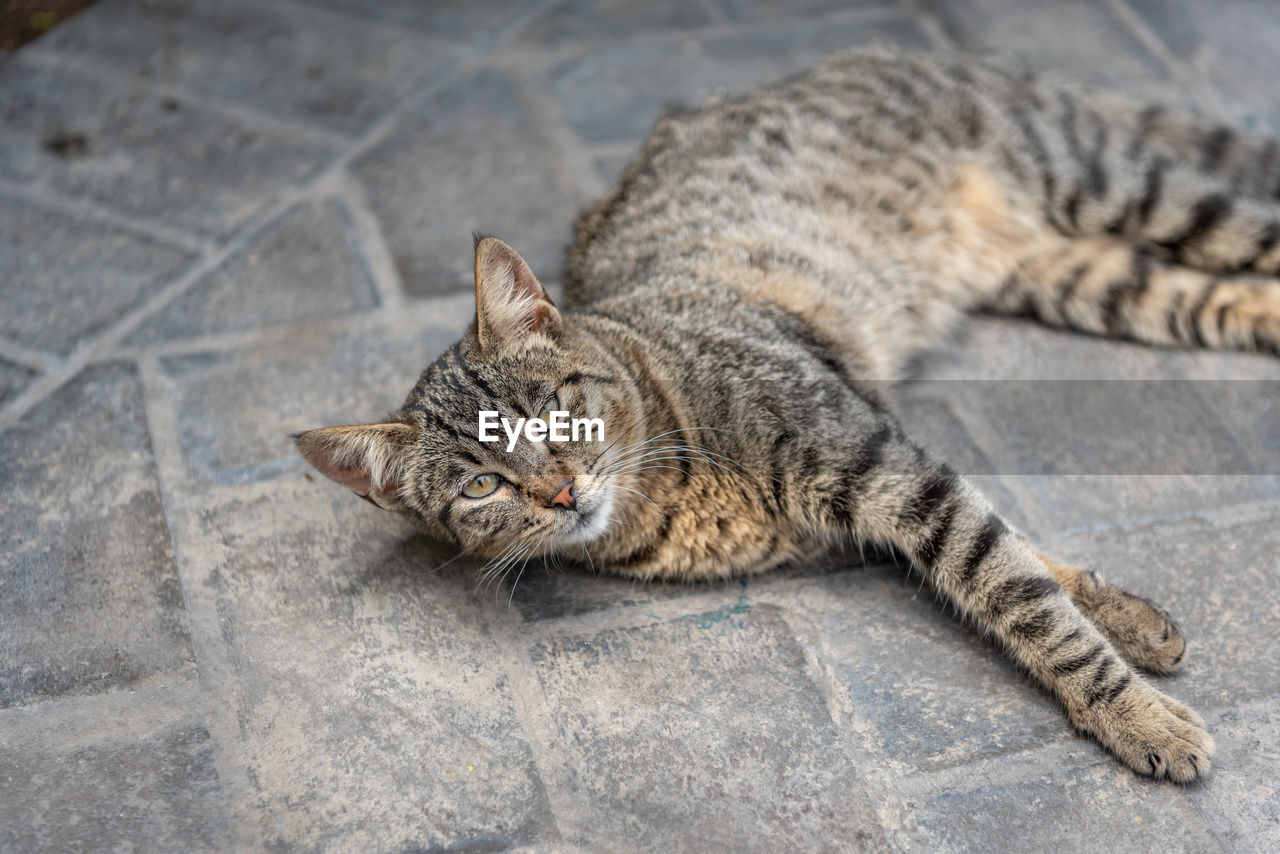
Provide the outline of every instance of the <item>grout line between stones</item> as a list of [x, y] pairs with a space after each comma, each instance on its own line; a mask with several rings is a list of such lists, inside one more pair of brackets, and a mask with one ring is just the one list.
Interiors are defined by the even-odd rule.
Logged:
[[209, 248], [211, 242], [198, 236], [152, 221], [112, 211], [86, 199], [58, 196], [38, 186], [22, 185], [0, 177], [0, 197], [7, 197], [51, 212], [88, 220], [115, 228], [153, 241], [159, 244], [196, 254]]
[[243, 694], [223, 639], [215, 592], [195, 577], [185, 557], [189, 550], [187, 524], [190, 489], [184, 459], [178, 439], [178, 416], [167, 392], [155, 356], [145, 356], [137, 360], [146, 418], [161, 496], [162, 507], [173, 550], [175, 569], [182, 592], [192, 650], [201, 688], [210, 699], [206, 723], [211, 735], [215, 762], [229, 810], [231, 831], [240, 850], [262, 849], [263, 842], [252, 812], [253, 796], [236, 709], [243, 707]]
[[40, 351], [32, 349], [3, 337], [0, 337], [0, 359], [37, 372], [43, 372], [57, 364], [58, 360], [56, 356]]
[[363, 183], [345, 168], [339, 176], [340, 187], [335, 195], [344, 205], [350, 218], [351, 235], [360, 259], [371, 277], [381, 311], [398, 312], [402, 310], [406, 301], [399, 273], [377, 217], [372, 208]]

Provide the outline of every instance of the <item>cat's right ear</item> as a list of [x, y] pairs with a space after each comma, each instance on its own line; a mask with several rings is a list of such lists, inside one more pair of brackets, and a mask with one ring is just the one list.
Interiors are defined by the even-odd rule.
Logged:
[[505, 343], [514, 343], [529, 335], [541, 334], [554, 339], [560, 334], [561, 318], [556, 307], [525, 261], [509, 246], [497, 238], [475, 235], [476, 330], [481, 350]]
[[300, 453], [316, 470], [380, 507], [390, 510], [402, 510], [404, 505], [399, 495], [409, 465], [417, 429], [401, 422], [370, 425], [330, 427], [303, 432], [295, 437]]

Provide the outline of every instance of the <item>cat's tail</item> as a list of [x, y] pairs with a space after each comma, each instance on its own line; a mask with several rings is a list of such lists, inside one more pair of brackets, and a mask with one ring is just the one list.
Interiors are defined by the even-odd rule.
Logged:
[[1256, 350], [1280, 355], [1280, 278], [1256, 273], [1215, 273], [1175, 263], [1167, 251], [1110, 237], [1084, 237], [1064, 240], [1023, 260], [984, 307], [995, 312], [1033, 316], [1044, 324], [1157, 345]]

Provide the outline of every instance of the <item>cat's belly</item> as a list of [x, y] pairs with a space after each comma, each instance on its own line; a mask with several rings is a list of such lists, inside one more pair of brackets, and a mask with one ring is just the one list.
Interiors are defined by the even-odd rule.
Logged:
[[594, 564], [612, 573], [632, 578], [687, 581], [720, 579], [761, 573], [787, 562], [816, 555], [824, 550], [824, 546], [792, 525], [788, 519], [768, 512], [761, 503], [737, 494], [725, 501], [722, 485], [709, 483], [704, 487], [690, 486], [675, 509], [669, 506], [648, 506], [613, 528], [597, 546], [589, 546]]

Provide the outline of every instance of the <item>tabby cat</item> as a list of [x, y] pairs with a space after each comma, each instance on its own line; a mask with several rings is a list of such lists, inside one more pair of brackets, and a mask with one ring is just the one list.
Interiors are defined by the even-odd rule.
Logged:
[[[475, 241], [476, 317], [463, 338], [426, 369], [402, 408], [386, 423], [312, 430], [296, 437], [301, 453], [319, 471], [381, 507], [407, 514], [423, 531], [487, 558], [498, 574], [552, 552], [638, 579], [717, 579], [765, 571], [841, 540], [892, 545], [1060, 700], [1070, 720], [1138, 772], [1185, 783], [1207, 773], [1214, 744], [1198, 714], [1158, 691], [1133, 669], [1166, 674], [1183, 665], [1186, 642], [1165, 611], [1086, 572], [1053, 562], [1011, 529], [976, 488], [906, 436], [877, 390], [921, 350], [940, 343], [968, 309], [1030, 315], [1046, 324], [1158, 344], [1280, 351], [1280, 147], [1276, 142], [1044, 80], [992, 59], [876, 50], [840, 53], [800, 76], [741, 97], [718, 99], [694, 112], [664, 114], [616, 189], [580, 218], [568, 266], [566, 311], [559, 310], [516, 251], [492, 236]], [[483, 409], [514, 419], [556, 409], [605, 421], [605, 438], [570, 443], [477, 441], [477, 413]]]

